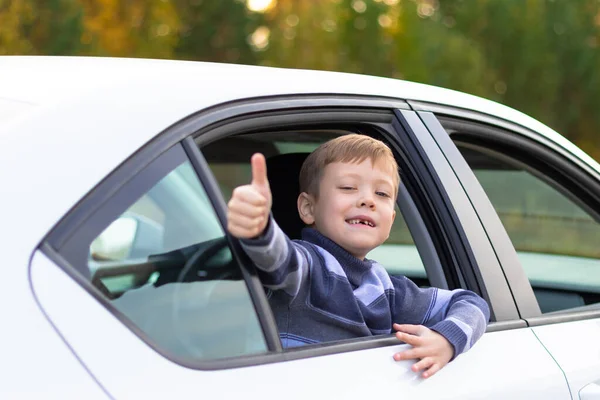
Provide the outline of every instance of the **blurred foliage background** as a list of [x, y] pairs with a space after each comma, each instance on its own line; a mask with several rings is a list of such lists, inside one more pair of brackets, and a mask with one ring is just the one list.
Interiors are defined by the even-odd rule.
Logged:
[[506, 104], [537, 118], [569, 138], [600, 161], [600, 112], [596, 111], [600, 103], [600, 0], [0, 0], [0, 54], [27, 54], [140, 57], [212, 61], [341, 71], [399, 78], [441, 86], [474, 94]]

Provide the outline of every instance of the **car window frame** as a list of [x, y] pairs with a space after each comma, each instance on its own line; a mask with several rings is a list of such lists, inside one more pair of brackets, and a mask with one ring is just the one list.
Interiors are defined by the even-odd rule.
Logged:
[[[454, 244], [464, 246], [465, 257], [455, 266], [468, 281], [468, 288], [483, 296], [490, 306], [491, 321], [504, 322], [515, 327], [523, 327], [525, 321], [521, 321], [508, 285], [493, 248], [489, 247], [490, 243], [484, 226], [479, 219], [464, 190], [463, 183], [453, 170], [452, 165], [447, 158], [447, 153], [442, 152], [439, 144], [432, 132], [423, 114], [417, 111], [396, 110], [400, 122], [405, 124], [413, 142], [418, 144], [416, 151], [421, 153], [422, 158], [428, 153], [429, 170], [436, 175], [436, 179], [444, 182], [439, 184], [446, 199], [445, 204], [450, 207], [447, 216], [451, 218], [444, 222], [445, 226], [452, 224], [456, 225], [458, 237], [454, 238]], [[446, 147], [459, 152], [450, 141]], [[476, 284], [479, 291], [472, 286]], [[430, 156], [437, 153], [437, 157]]]
[[[588, 207], [595, 207], [589, 203], [596, 203], [595, 210], [600, 210], [600, 174], [573, 154], [562, 148], [537, 132], [511, 122], [476, 112], [428, 103], [418, 102], [410, 105], [424, 113], [433, 115], [431, 126], [438, 125], [443, 131], [438, 130], [436, 138], [443, 142], [448, 141], [452, 142], [454, 133], [446, 131], [442, 124], [462, 124], [463, 132], [459, 137], [464, 137], [464, 127], [471, 129], [470, 135], [479, 138], [478, 146], [485, 147], [496, 141], [513, 148], [522, 148], [523, 156], [516, 160], [527, 165], [527, 157], [535, 160], [536, 169], [552, 168], [559, 171], [563, 175], [556, 184], [564, 190], [568, 190], [571, 198], [575, 197], [577, 204], [584, 202]], [[541, 312], [530, 283], [517, 256], [516, 251], [504, 229], [497, 229], [497, 223], [501, 224], [498, 215], [485, 217], [481, 209], [490, 208], [484, 203], [490, 203], [479, 184], [466, 188], [470, 199], [478, 209], [478, 215], [485, 220], [487, 225], [494, 228], [497, 236], [490, 239], [498, 253], [504, 255], [502, 265], [521, 316], [530, 327], [556, 323], [589, 319], [600, 317], [600, 310], [589, 310], [567, 309], [545, 314]], [[461, 177], [461, 181], [468, 181], [465, 175], [475, 175], [460, 154], [453, 154], [453, 167]], [[582, 200], [576, 193], [586, 192], [586, 199]], [[507, 248], [506, 239], [511, 243]], [[494, 151], [494, 144], [489, 147]]]
[[[190, 116], [162, 132], [131, 156], [80, 201], [56, 226], [45, 238], [40, 249], [103, 304], [107, 303], [96, 289], [78, 275], [60, 254], [60, 248], [71, 235], [105, 202], [134, 176], [169, 148], [179, 145], [184, 149], [211, 201], [221, 224], [225, 227], [225, 205], [215, 180], [193, 138], [201, 134], [206, 141], [220, 136], [219, 128], [234, 121], [245, 124], [250, 116], [254, 118], [267, 112], [278, 114], [293, 123], [292, 111], [300, 109], [310, 117], [315, 117], [314, 110], [325, 111], [331, 115], [331, 110], [342, 108], [354, 118], [360, 117], [359, 109], [371, 110], [380, 109], [396, 112], [409, 112], [410, 107], [402, 100], [384, 98], [353, 96], [304, 95], [300, 96], [275, 96], [267, 98], [248, 99], [213, 107]], [[176, 360], [179, 364], [195, 369], [208, 370], [247, 366], [371, 348], [399, 344], [394, 336], [358, 338], [339, 342], [330, 342], [282, 352], [278, 346], [279, 338], [271, 311], [253, 266], [244, 256], [236, 240], [231, 240], [231, 251], [244, 272], [244, 277], [252, 298], [266, 338], [271, 352], [266, 354], [241, 356], [228, 359], [192, 362]], [[503, 321], [489, 325], [488, 331], [493, 331], [523, 327], [518, 321]], [[406, 138], [391, 138], [394, 146], [406, 142]], [[422, 166], [429, 174], [437, 172], [431, 166]], [[515, 305], [507, 301], [507, 306], [516, 309]], [[444, 190], [437, 181], [437, 190]], [[439, 200], [445, 204], [447, 197]], [[138, 333], [135, 328], [130, 328], [134, 333]], [[401, 148], [395, 150], [401, 153]]]

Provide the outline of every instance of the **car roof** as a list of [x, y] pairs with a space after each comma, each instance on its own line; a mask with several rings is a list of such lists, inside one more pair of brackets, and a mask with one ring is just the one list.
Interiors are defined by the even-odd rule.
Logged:
[[[159, 133], [174, 123], [198, 111], [212, 106], [246, 98], [298, 94], [336, 94], [377, 96], [434, 103], [477, 111], [513, 122], [544, 135], [599, 170], [596, 163], [567, 140], [543, 124], [513, 109], [485, 99], [451, 90], [388, 78], [342, 73], [185, 61], [88, 57], [2, 56], [0, 60], [0, 167], [5, 194], [5, 208], [1, 213], [0, 235], [14, 235], [10, 222], [17, 224], [20, 220], [10, 211], [11, 206], [25, 210], [42, 232], [46, 232], [75, 203], [124, 160]], [[38, 210], [40, 197], [44, 199], [43, 212]]]
[[[513, 122], [543, 135], [582, 158], [587, 157], [558, 133], [536, 120], [516, 110], [486, 99], [453, 90], [417, 83], [388, 78], [338, 72], [277, 68], [245, 65], [187, 61], [122, 58], [26, 56], [2, 56], [0, 60], [0, 67], [4, 72], [0, 77], [0, 127], [38, 107], [55, 107], [75, 102], [93, 102], [100, 96], [113, 97], [117, 94], [123, 101], [127, 100], [127, 108], [148, 106], [143, 99], [149, 92], [162, 101], [174, 102], [175, 95], [180, 106], [179, 116], [171, 116], [170, 123], [187, 116], [186, 112], [200, 110], [214, 105], [244, 98], [296, 94], [332, 94], [367, 95], [419, 101], [462, 108], [487, 114]], [[102, 136], [104, 141], [111, 140], [111, 133], [119, 140], [120, 135], [116, 132], [105, 132]], [[157, 132], [151, 130], [145, 132], [147, 140], [151, 139]], [[109, 110], [113, 113], [119, 110]]]
[[[102, 94], [114, 96], [117, 92], [131, 101], [130, 106], [143, 106], [143, 102], [137, 102], [147, 93], [139, 90], [139, 86], [156, 87], [154, 95], [168, 101], [168, 93], [159, 92], [166, 85], [173, 85], [177, 90], [186, 89], [176, 85], [185, 82], [188, 93], [178, 92], [179, 97], [192, 104], [193, 110], [199, 110], [224, 102], [246, 98], [292, 94], [328, 94], [369, 95], [427, 102], [472, 110], [502, 118], [538, 132], [554, 141], [563, 142], [560, 135], [541, 123], [518, 111], [489, 100], [452, 90], [423, 84], [381, 77], [345, 73], [203, 62], [122, 58], [24, 56], [2, 56], [0, 60], [0, 66], [4, 72], [0, 77], [0, 101], [14, 114], [21, 114], [22, 109], [31, 109], [36, 106], [46, 107], [78, 101], [83, 102], [90, 101]], [[147, 132], [148, 138], [154, 137], [153, 132]], [[4, 122], [0, 118], [0, 128]], [[18, 107], [17, 113], [13, 109]]]

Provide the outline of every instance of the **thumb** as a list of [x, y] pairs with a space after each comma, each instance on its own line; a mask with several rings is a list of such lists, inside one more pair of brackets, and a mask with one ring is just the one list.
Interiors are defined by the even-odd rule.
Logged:
[[266, 186], [267, 189], [269, 185], [267, 177], [267, 170], [265, 157], [261, 153], [257, 153], [252, 156], [251, 160], [252, 174], [252, 180], [251, 185], [259, 187], [262, 192]]

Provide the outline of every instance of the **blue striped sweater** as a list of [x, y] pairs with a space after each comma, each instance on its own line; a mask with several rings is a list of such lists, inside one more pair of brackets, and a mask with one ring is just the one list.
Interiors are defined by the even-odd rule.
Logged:
[[388, 334], [392, 333], [392, 323], [411, 324], [422, 324], [444, 336], [454, 348], [454, 357], [468, 350], [484, 333], [489, 317], [489, 308], [484, 300], [471, 291], [458, 289], [452, 291], [435, 288], [420, 288], [404, 276], [390, 276], [383, 266], [372, 260], [360, 260], [314, 229], [306, 228], [302, 231], [302, 240], [291, 241], [271, 218], [265, 231], [259, 238], [242, 240], [242, 247], [258, 268], [261, 281], [267, 289], [280, 334], [283, 347], [287, 347], [366, 336]]

